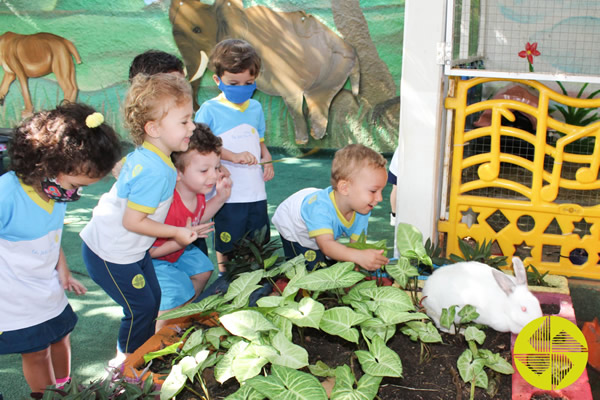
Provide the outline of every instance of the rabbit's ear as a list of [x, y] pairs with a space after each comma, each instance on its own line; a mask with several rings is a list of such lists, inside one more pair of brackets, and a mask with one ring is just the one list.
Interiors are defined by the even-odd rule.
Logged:
[[512, 293], [516, 286], [512, 279], [502, 272], [495, 269], [491, 269], [492, 274], [494, 278], [500, 287], [505, 293], [507, 296]]
[[516, 281], [517, 285], [527, 285], [527, 275], [523, 263], [520, 258], [516, 257], [513, 257], [512, 259], [514, 274], [515, 272]]

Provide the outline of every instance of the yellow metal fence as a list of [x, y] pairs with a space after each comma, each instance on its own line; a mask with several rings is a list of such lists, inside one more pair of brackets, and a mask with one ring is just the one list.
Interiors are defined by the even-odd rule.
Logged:
[[[600, 139], [600, 121], [584, 126], [571, 125], [556, 119], [558, 112], [549, 111], [553, 106], [560, 105], [582, 108], [600, 107], [600, 99], [584, 99], [562, 95], [535, 81], [477, 78], [468, 80], [456, 80], [455, 95], [446, 99], [446, 108], [454, 110], [452, 158], [448, 219], [439, 222], [438, 231], [447, 233], [447, 254], [461, 254], [458, 244], [459, 238], [471, 237], [480, 242], [491, 239], [504, 255], [511, 257], [515, 254], [525, 257], [525, 265], [532, 264], [540, 270], [562, 275], [600, 279]], [[500, 98], [468, 104], [468, 90], [493, 81], [521, 86], [538, 95], [538, 104], [529, 104], [509, 98]], [[492, 110], [489, 126], [466, 128], [468, 119], [486, 110]], [[534, 121], [534, 132], [529, 132], [506, 123], [515, 120], [515, 110]], [[528, 148], [529, 152], [509, 148], [509, 143], [519, 143]], [[485, 145], [473, 152], [478, 143]]]

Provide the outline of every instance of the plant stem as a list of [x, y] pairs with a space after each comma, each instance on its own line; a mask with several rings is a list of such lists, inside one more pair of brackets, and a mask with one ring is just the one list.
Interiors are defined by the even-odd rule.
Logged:
[[187, 385], [184, 385], [186, 389], [187, 389], [194, 394], [200, 398], [203, 398], [203, 396], [196, 391], [191, 387]]
[[206, 400], [210, 400], [210, 395], [202, 377], [200, 373], [198, 373], [198, 378], [201, 386], [206, 396]]
[[470, 400], [474, 400], [475, 384], [475, 377], [471, 383], [470, 394]]
[[469, 349], [470, 349], [472, 353], [474, 358], [477, 358], [478, 356], [478, 349], [474, 341], [470, 340], [468, 342]]

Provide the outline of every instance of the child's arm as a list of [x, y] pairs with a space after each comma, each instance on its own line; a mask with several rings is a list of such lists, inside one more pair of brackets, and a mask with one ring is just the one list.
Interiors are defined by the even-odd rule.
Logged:
[[149, 218], [147, 214], [137, 210], [127, 207], [125, 210], [123, 217], [123, 226], [129, 231], [143, 235], [154, 237], [167, 238], [173, 238], [180, 246], [186, 246], [194, 241], [198, 236], [196, 232], [187, 227], [177, 227], [157, 222]]
[[[274, 170], [272, 162], [271, 164], [263, 164], [263, 179], [265, 182], [273, 179], [274, 175]], [[260, 145], [261, 151], [261, 163], [264, 162], [272, 161], [272, 157], [264, 141], [261, 141]]]
[[64, 290], [74, 291], [73, 292], [78, 295], [85, 294], [87, 289], [83, 284], [73, 277], [67, 265], [66, 257], [61, 246], [58, 261], [56, 267], [58, 274], [59, 279], [62, 285]]
[[[183, 246], [176, 242], [176, 241], [172, 239], [166, 241], [159, 246], [150, 248], [149, 252], [152, 258], [157, 258], [162, 257], [180, 250], [185, 248], [188, 245]], [[193, 230], [197, 233], [197, 237], [202, 238], [208, 237], [208, 233], [214, 230], [213, 225], [215, 223], [211, 222], [194, 226], [191, 225], [191, 218], [188, 217], [186, 225], [186, 228]]]
[[323, 234], [315, 237], [319, 249], [329, 258], [339, 261], [347, 261], [352, 262], [368, 270], [372, 271], [380, 268], [384, 265], [388, 264], [389, 259], [382, 255], [384, 250], [368, 249], [361, 250], [350, 248], [342, 244], [335, 241], [332, 234]]
[[232, 163], [248, 165], [254, 165], [258, 162], [255, 156], [251, 153], [246, 151], [238, 153], [233, 152], [222, 147], [221, 152], [221, 158], [224, 160], [232, 162]]

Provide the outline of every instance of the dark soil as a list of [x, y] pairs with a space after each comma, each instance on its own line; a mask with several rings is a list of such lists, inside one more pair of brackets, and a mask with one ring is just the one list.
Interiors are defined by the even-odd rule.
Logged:
[[[458, 358], [468, 346], [462, 335], [457, 336], [441, 333], [445, 344], [430, 344], [423, 349], [426, 360], [420, 363], [421, 345], [412, 341], [406, 336], [399, 332], [386, 344], [400, 355], [403, 367], [403, 378], [383, 378], [378, 395], [380, 400], [411, 399], [453, 399], [469, 399], [470, 385], [465, 384], [460, 377], [456, 365]], [[357, 346], [340, 338], [330, 336], [316, 330], [306, 329], [304, 345], [309, 354], [309, 363], [314, 364], [320, 360], [333, 367], [345, 364], [352, 365], [357, 378], [361, 375], [360, 365], [354, 354]], [[491, 396], [482, 389], [476, 388], [475, 399], [511, 399], [511, 376], [496, 373], [488, 370], [490, 385], [496, 388], [496, 393]], [[487, 329], [485, 342], [482, 347], [501, 354], [503, 358], [510, 360], [510, 333], [501, 333]], [[239, 385], [235, 379], [231, 379], [222, 385], [215, 381], [211, 370], [206, 370], [203, 375], [212, 399], [222, 399], [239, 389]], [[164, 372], [170, 364], [170, 360], [164, 360], [166, 365], [156, 361], [152, 364], [155, 372]], [[181, 392], [177, 399], [198, 399], [197, 395]], [[196, 392], [202, 393], [200, 385], [193, 385]]]

